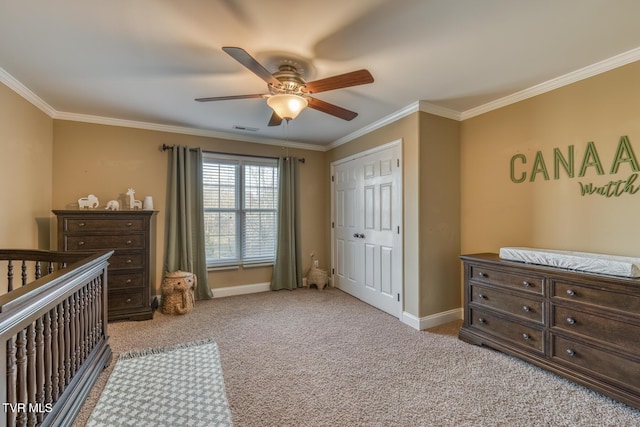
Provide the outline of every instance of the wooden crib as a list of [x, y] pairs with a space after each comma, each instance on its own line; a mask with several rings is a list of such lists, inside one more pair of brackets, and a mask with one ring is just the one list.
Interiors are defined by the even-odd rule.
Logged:
[[55, 252], [31, 250], [0, 250], [0, 358], [3, 362], [0, 368], [0, 401], [4, 407], [0, 417], [0, 426], [47, 426], [70, 425], [98, 376], [111, 359], [107, 330], [107, 271], [108, 259], [114, 251], [87, 253]]

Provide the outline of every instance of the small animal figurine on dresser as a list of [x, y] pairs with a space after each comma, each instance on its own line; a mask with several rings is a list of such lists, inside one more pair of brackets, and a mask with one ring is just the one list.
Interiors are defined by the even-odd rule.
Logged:
[[88, 208], [93, 209], [98, 207], [99, 206], [99, 202], [97, 197], [92, 194], [90, 194], [86, 197], [85, 197], [78, 199], [78, 205], [80, 209]]
[[134, 197], [135, 192], [133, 188], [129, 188], [126, 194], [129, 196], [129, 205], [130, 209], [142, 209], [142, 202], [139, 200], [135, 200]]
[[119, 202], [116, 200], [109, 200], [105, 208], [107, 210], [119, 211]]

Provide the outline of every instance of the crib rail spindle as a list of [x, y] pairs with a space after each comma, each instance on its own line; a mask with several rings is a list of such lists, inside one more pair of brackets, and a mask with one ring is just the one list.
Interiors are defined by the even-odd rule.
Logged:
[[[52, 259], [36, 259], [43, 251], [22, 251], [23, 259], [16, 256], [17, 251], [0, 250], [0, 260], [7, 269], [7, 287], [10, 291], [0, 297], [0, 355], [5, 361], [0, 368], [0, 400], [6, 401], [4, 415], [0, 416], [0, 427], [45, 426], [67, 425], [71, 424], [98, 375], [109, 362], [111, 356], [106, 329], [106, 314], [102, 309], [106, 296], [106, 288], [101, 285], [106, 276], [107, 261], [112, 252], [91, 255], [48, 252]], [[18, 260], [21, 264], [21, 287], [13, 289], [13, 266]]]

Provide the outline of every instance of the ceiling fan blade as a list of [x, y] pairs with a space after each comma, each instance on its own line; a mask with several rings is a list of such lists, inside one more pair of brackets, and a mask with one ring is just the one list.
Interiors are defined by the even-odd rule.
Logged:
[[265, 95], [262, 94], [252, 94], [248, 95], [226, 96], [214, 97], [198, 98], [194, 100], [200, 102], [216, 101], [233, 100], [238, 99], [261, 98]]
[[348, 87], [371, 83], [374, 81], [373, 77], [367, 69], [360, 70], [310, 82], [307, 82], [303, 90], [304, 91], [310, 93], [315, 93]]
[[320, 100], [316, 98], [308, 97], [308, 107], [312, 108], [319, 111], [329, 114], [347, 121], [354, 119], [358, 114], [355, 112], [351, 111], [330, 103]]
[[267, 83], [278, 87], [281, 83], [265, 68], [256, 60], [244, 50], [242, 48], [234, 47], [223, 47], [222, 50], [228, 54], [266, 82]]
[[269, 121], [268, 126], [279, 126], [282, 122], [283, 118], [279, 117], [274, 111]]

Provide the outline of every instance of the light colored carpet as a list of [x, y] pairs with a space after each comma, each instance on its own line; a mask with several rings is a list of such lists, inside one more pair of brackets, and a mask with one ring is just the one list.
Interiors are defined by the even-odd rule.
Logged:
[[[267, 292], [199, 302], [191, 313], [183, 316], [166, 316], [159, 313], [151, 321], [110, 323], [109, 328], [113, 353], [211, 338], [215, 339], [219, 347], [227, 396], [235, 426], [577, 426], [640, 426], [640, 412], [518, 360], [489, 349], [467, 344], [456, 339], [459, 322], [427, 331], [417, 331], [386, 314], [336, 289], [320, 290], [303, 288], [293, 291]], [[100, 376], [75, 423], [76, 427], [84, 425], [113, 366]]]
[[212, 339], [181, 344], [174, 346], [121, 353], [96, 406], [89, 419], [88, 427], [106, 427], [207, 426], [230, 427], [232, 423], [224, 388], [224, 383], [217, 345]]

